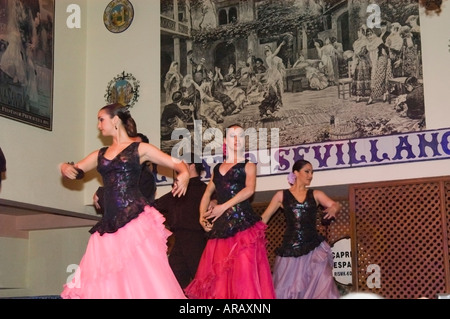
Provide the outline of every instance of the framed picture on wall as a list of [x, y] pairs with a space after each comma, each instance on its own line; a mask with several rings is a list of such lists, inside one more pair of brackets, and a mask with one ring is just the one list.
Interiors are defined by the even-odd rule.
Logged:
[[47, 130], [52, 130], [53, 94], [54, 27], [54, 20], [55, 4], [54, 0], [0, 0], [0, 51], [0, 116], [8, 118]]

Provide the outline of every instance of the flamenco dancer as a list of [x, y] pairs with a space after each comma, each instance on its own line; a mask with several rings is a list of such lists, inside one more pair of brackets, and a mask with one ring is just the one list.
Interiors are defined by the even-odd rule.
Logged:
[[189, 180], [189, 173], [186, 165], [150, 144], [141, 142], [135, 142], [132, 138], [137, 136], [136, 124], [129, 111], [118, 102], [101, 108], [98, 113], [98, 128], [103, 135], [112, 137], [112, 144], [93, 152], [76, 164], [63, 163], [60, 167], [63, 176], [70, 179], [80, 178], [83, 173], [96, 168], [103, 178], [104, 193], [102, 206], [104, 210], [102, 218], [90, 231], [91, 235], [85, 252], [71, 282], [65, 285], [61, 294], [61, 298], [105, 299], [181, 299], [185, 296], [168, 263], [167, 250], [167, 239], [171, 233], [164, 226], [164, 217], [151, 204], [141, 192], [139, 188], [139, 180], [141, 169], [141, 164], [147, 161], [165, 166], [177, 172], [177, 179], [172, 190], [174, 196], [184, 196]]

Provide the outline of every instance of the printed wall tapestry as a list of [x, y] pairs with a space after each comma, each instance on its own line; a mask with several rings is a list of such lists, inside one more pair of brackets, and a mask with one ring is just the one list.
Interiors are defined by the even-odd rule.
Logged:
[[[180, 141], [176, 129], [187, 129], [194, 136], [194, 130], [202, 135], [203, 148], [211, 142], [205, 135], [208, 128], [224, 128], [233, 123], [240, 123], [244, 128], [266, 129], [269, 137], [272, 130], [277, 130], [277, 144], [269, 138], [262, 142], [283, 147], [415, 132], [426, 130], [425, 107], [424, 103], [421, 40], [418, 2], [401, 0], [385, 1], [255, 1], [183, 1], [163, 0], [161, 4], [161, 148], [169, 154]], [[249, 147], [271, 148], [255, 141], [249, 141]], [[195, 129], [199, 122], [202, 129]]]

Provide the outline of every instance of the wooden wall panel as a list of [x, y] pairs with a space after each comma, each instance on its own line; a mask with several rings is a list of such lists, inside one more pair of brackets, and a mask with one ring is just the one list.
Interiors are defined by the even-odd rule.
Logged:
[[449, 186], [450, 178], [437, 178], [351, 185], [349, 199], [352, 234], [353, 284], [355, 291], [372, 292], [389, 299], [434, 298], [440, 293], [448, 293], [449, 261], [447, 235], [449, 231], [448, 221], [449, 207]]

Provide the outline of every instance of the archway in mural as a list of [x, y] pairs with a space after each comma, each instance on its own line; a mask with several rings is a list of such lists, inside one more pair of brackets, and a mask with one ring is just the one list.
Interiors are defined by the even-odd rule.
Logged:
[[236, 66], [236, 50], [234, 45], [223, 42], [224, 43], [219, 43], [216, 47], [214, 51], [214, 58], [215, 64], [213, 68], [216, 67], [220, 68], [222, 70], [222, 74], [227, 71], [231, 63], [232, 64]]

